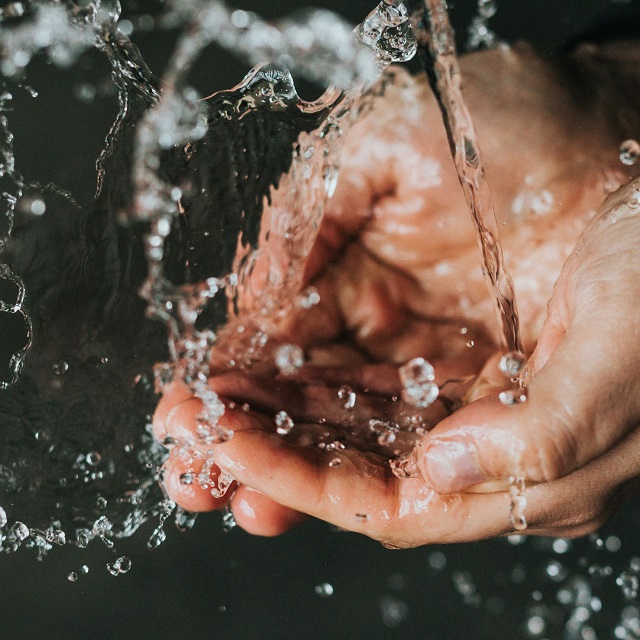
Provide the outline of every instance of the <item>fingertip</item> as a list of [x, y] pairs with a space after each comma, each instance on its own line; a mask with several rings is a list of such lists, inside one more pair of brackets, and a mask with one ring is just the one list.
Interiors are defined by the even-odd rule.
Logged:
[[437, 492], [447, 494], [463, 491], [486, 492], [501, 490], [507, 478], [522, 475], [522, 458], [526, 442], [518, 435], [519, 413], [516, 407], [504, 407], [497, 397], [490, 396], [466, 406], [439, 423], [425, 438], [417, 453], [417, 465], [423, 477]]
[[283, 534], [306, 519], [305, 515], [275, 502], [260, 492], [245, 486], [240, 486], [231, 498], [230, 504], [237, 524], [249, 534], [266, 537], [273, 537]]
[[157, 406], [152, 421], [154, 434], [157, 439], [162, 439], [166, 433], [166, 421], [169, 413], [175, 406], [194, 396], [187, 385], [179, 381], [175, 381], [166, 385], [163, 390], [163, 393]]

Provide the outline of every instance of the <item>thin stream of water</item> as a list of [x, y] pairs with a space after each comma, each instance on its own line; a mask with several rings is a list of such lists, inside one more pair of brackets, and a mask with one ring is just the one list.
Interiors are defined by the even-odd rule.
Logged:
[[470, 113], [464, 99], [461, 86], [461, 76], [452, 29], [445, 0], [424, 0], [424, 10], [417, 10], [413, 18], [419, 49], [428, 78], [441, 110], [455, 166], [476, 231], [481, 250], [486, 277], [492, 294], [495, 298], [503, 331], [504, 346], [510, 351], [522, 352], [522, 347], [519, 332], [519, 323], [513, 283], [505, 264], [499, 236], [499, 230], [491, 193], [486, 177], [476, 133]]

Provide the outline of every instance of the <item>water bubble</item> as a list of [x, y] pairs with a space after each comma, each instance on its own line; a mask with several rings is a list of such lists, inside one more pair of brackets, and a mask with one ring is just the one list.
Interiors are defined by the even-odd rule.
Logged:
[[422, 408], [428, 407], [436, 400], [439, 394], [439, 389], [435, 382], [435, 371], [432, 365], [423, 358], [414, 358], [403, 365], [399, 370], [399, 376], [404, 388], [402, 392], [402, 398], [407, 403]]
[[568, 571], [566, 567], [561, 563], [556, 560], [552, 560], [546, 565], [545, 570], [546, 575], [554, 582], [561, 582], [568, 576]]
[[546, 622], [544, 618], [538, 615], [535, 615], [530, 617], [527, 621], [527, 630], [530, 635], [537, 636], [541, 635], [545, 631], [546, 627]]
[[336, 458], [331, 459], [329, 463], [329, 467], [335, 468], [341, 465], [342, 463], [342, 459], [338, 457], [334, 457]]
[[36, 199], [31, 202], [30, 209], [31, 213], [38, 216], [45, 214], [46, 207], [45, 202], [39, 199]]
[[7, 515], [4, 509], [0, 505], [0, 528], [5, 527], [8, 521]]
[[317, 595], [323, 598], [327, 598], [333, 595], [334, 589], [331, 584], [325, 582], [315, 586], [314, 590]]
[[96, 466], [100, 463], [101, 459], [101, 454], [96, 451], [91, 451], [93, 452], [89, 452], [86, 456], [86, 462], [91, 466]]
[[408, 404], [421, 408], [425, 408], [433, 404], [439, 395], [439, 387], [434, 383], [430, 382], [418, 386], [406, 387], [402, 392], [402, 399]]
[[640, 143], [633, 139], [630, 139], [623, 142], [620, 147], [619, 153], [620, 161], [624, 164], [628, 166], [634, 165], [640, 156]]
[[108, 503], [107, 499], [102, 496], [99, 496], [96, 501], [96, 505], [99, 510], [103, 510], [107, 508], [108, 504]]
[[399, 369], [399, 373], [402, 384], [406, 387], [410, 386], [419, 385], [428, 382], [433, 382], [435, 379], [435, 371], [432, 365], [423, 358], [414, 358], [406, 363]]
[[389, 461], [389, 464], [393, 474], [400, 479], [415, 478], [421, 477], [421, 475], [416, 460], [414, 450], [404, 455]]
[[552, 546], [553, 551], [558, 554], [562, 554], [566, 553], [571, 549], [572, 545], [572, 541], [565, 538], [558, 538], [553, 541]]
[[82, 565], [81, 569], [81, 573], [85, 575], [89, 573], [89, 567], [85, 564], [86, 565]]
[[417, 44], [413, 35], [409, 19], [409, 14], [403, 2], [395, 2], [391, 4], [383, 0], [356, 29], [356, 33], [360, 41], [374, 50], [379, 64], [384, 66], [392, 62], [403, 62], [411, 59], [417, 51]]
[[497, 11], [497, 4], [496, 0], [478, 0], [478, 11], [480, 16], [486, 19], [493, 17]]
[[388, 428], [382, 433], [378, 436], [377, 441], [379, 445], [384, 447], [389, 446], [396, 441], [396, 437], [397, 431], [392, 428]]
[[614, 553], [620, 550], [622, 545], [621, 541], [619, 537], [614, 535], [611, 535], [606, 538], [605, 543], [605, 548], [610, 552]]
[[510, 351], [501, 358], [499, 364], [499, 370], [507, 379], [512, 380], [516, 379], [520, 374], [525, 364], [526, 360], [522, 353], [515, 351]]
[[521, 404], [527, 402], [527, 396], [526, 389], [519, 389], [515, 390], [510, 390], [504, 391], [499, 394], [499, 399], [502, 404], [506, 406], [513, 406]]
[[30, 531], [28, 527], [23, 523], [17, 520], [10, 528], [8, 532], [8, 538], [22, 542], [30, 536]]
[[435, 551], [429, 554], [428, 559], [429, 566], [436, 571], [440, 571], [444, 569], [447, 563], [446, 555], [440, 551]]
[[319, 304], [321, 298], [319, 293], [317, 289], [313, 286], [309, 286], [301, 293], [298, 299], [298, 304], [301, 308], [305, 309], [309, 309]]
[[279, 435], [284, 436], [290, 433], [294, 426], [294, 422], [290, 416], [284, 411], [279, 411], [276, 415], [274, 419], [277, 427], [276, 431]]
[[186, 531], [190, 530], [194, 527], [198, 514], [194, 512], [189, 512], [179, 507], [176, 511], [175, 518], [175, 523], [178, 530], [182, 531]]
[[87, 547], [90, 541], [92, 536], [92, 532], [87, 529], [78, 529], [76, 532], [76, 540], [78, 547], [83, 549]]
[[622, 572], [616, 579], [616, 583], [621, 589], [625, 599], [631, 601], [638, 597], [638, 595], [640, 588], [640, 581], [637, 574], [627, 570]]
[[52, 365], [52, 369], [54, 374], [58, 376], [64, 375], [69, 369], [69, 364], [64, 360], [60, 360]]
[[166, 539], [166, 532], [165, 532], [162, 524], [155, 528], [147, 542], [147, 549], [152, 550], [158, 548]]
[[343, 408], [346, 410], [352, 410], [355, 406], [357, 397], [355, 393], [352, 388], [347, 385], [342, 385], [338, 391], [338, 398], [341, 400]]
[[223, 515], [222, 520], [222, 529], [224, 533], [228, 533], [232, 531], [237, 525], [233, 513], [229, 510]]
[[290, 344], [285, 344], [280, 346], [279, 346], [275, 353], [275, 364], [279, 371], [283, 375], [293, 375], [305, 364], [304, 351], [299, 346]]
[[190, 485], [194, 483], [196, 479], [196, 475], [192, 472], [185, 472], [180, 475], [179, 479], [181, 484], [186, 485]]
[[68, 580], [71, 582], [76, 582], [78, 579], [78, 574], [75, 572], [73, 571], [68, 574]]
[[379, 601], [381, 614], [384, 625], [389, 628], [393, 628], [398, 627], [401, 623], [405, 621], [408, 616], [408, 607], [406, 603], [398, 599], [388, 596], [382, 596]]

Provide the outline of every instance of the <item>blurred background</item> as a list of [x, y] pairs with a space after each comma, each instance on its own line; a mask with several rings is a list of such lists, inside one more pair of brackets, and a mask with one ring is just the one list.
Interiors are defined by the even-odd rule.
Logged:
[[[167, 541], [154, 551], [145, 549], [151, 525], [128, 540], [116, 541], [117, 552], [132, 559], [132, 571], [114, 578], [105, 570], [114, 553], [96, 540], [87, 549], [57, 548], [41, 563], [27, 550], [0, 559], [0, 639], [187, 639], [242, 640], [355, 639], [511, 640], [519, 638], [610, 638], [624, 604], [614, 579], [640, 551], [638, 536], [640, 502], [628, 505], [599, 536], [576, 542], [504, 540], [449, 547], [435, 547], [393, 552], [363, 537], [338, 531], [313, 521], [278, 539], [257, 539], [237, 529], [224, 533], [219, 514], [200, 516], [193, 530], [182, 534], [169, 525]], [[89, 201], [95, 189], [95, 162], [117, 110], [117, 98], [106, 59], [90, 51], [69, 71], [53, 66], [40, 56], [29, 67], [28, 82], [40, 94], [36, 100], [23, 93], [15, 96], [16, 108], [11, 118], [17, 164], [28, 181], [52, 182], [69, 191], [81, 202]], [[638, 3], [580, 0], [574, 2], [501, 0], [489, 26], [505, 41], [526, 39], [553, 56], [567, 43], [613, 22], [620, 33], [630, 24], [624, 18]], [[123, 0], [123, 16], [134, 28], [131, 36], [154, 73], [161, 74], [177, 34], [153, 30], [153, 20], [163, 3]], [[212, 46], [207, 50], [192, 74], [192, 82], [204, 95], [239, 83], [249, 66]], [[567, 635], [565, 624], [575, 610], [580, 584], [602, 603], [589, 608], [595, 635]], [[237, 1], [232, 4], [273, 19], [308, 6], [299, 0]], [[338, 12], [355, 24], [375, 6], [372, 0], [323, 0], [314, 5]], [[463, 44], [469, 22], [477, 12], [476, 0], [457, 0], [451, 3], [452, 19]], [[75, 583], [66, 578], [73, 570], [80, 576]], [[573, 596], [558, 596], [564, 587]]]

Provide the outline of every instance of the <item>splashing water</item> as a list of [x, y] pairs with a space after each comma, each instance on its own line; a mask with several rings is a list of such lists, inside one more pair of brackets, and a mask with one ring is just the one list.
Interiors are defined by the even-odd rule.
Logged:
[[[164, 540], [164, 522], [174, 513], [178, 528], [190, 528], [195, 518], [164, 498], [157, 479], [168, 451], [152, 439], [150, 420], [155, 394], [174, 379], [183, 379], [204, 403], [199, 419], [203, 443], [219, 442], [232, 435], [217, 424], [224, 408], [206, 382], [210, 372], [259, 361], [273, 328], [293, 303], [307, 309], [320, 301], [312, 286], [301, 293], [301, 265], [310, 251], [327, 197], [336, 189], [342, 140], [364, 104], [363, 91], [373, 85], [388, 62], [408, 59], [416, 49], [406, 11], [400, 2], [384, 3], [368, 17], [370, 27], [380, 16], [380, 33], [367, 28], [370, 48], [359, 43], [350, 27], [329, 12], [317, 11], [273, 25], [216, 1], [170, 4], [158, 23], [182, 31], [161, 82], [154, 77], [131, 42], [118, 28], [119, 4], [104, 2], [69, 9], [52, 2], [5, 13], [13, 22], [0, 25], [0, 68], [9, 83], [18, 84], [32, 57], [42, 50], [57, 67], [70, 68], [88, 49], [96, 48], [108, 57], [120, 108], [97, 163], [96, 197], [86, 210], [54, 186], [25, 185], [15, 166], [7, 117], [0, 119], [0, 175], [13, 191], [2, 194], [0, 245], [25, 276], [26, 285], [7, 265], [0, 268], [0, 315], [19, 318], [25, 338], [11, 353], [11, 375], [2, 377], [6, 415], [19, 414], [20, 407], [31, 406], [20, 437], [1, 447], [0, 485], [15, 498], [12, 512], [1, 523], [0, 541], [5, 551], [27, 546], [44, 555], [55, 544], [71, 543], [83, 548], [96, 538], [111, 549], [115, 538], [132, 535], [149, 517], [159, 521], [147, 545], [153, 549]], [[57, 344], [67, 321], [77, 326], [79, 334], [97, 324], [89, 303], [79, 312], [71, 308], [67, 318], [47, 326], [40, 317], [48, 310], [36, 295], [30, 304], [37, 318], [32, 368], [15, 384], [32, 340], [30, 320], [24, 304], [30, 290], [47, 290], [37, 281], [44, 271], [20, 259], [36, 239], [34, 219], [73, 231], [74, 224], [87, 230], [88, 248], [79, 260], [71, 245], [66, 260], [83, 264], [84, 276], [120, 324], [129, 324], [136, 338], [122, 353], [114, 352], [106, 333], [93, 343]], [[259, 64], [237, 87], [202, 99], [187, 83], [187, 76], [203, 49], [213, 41]], [[129, 263], [123, 292], [120, 276], [103, 272], [113, 260], [101, 247], [100, 238], [127, 254], [144, 253], [147, 265]], [[289, 69], [329, 87], [318, 101], [307, 103], [298, 97]], [[147, 301], [147, 316], [162, 321], [169, 330], [168, 361], [150, 370], [149, 364], [167, 359], [157, 328], [142, 321], [136, 291]], [[49, 288], [73, 291], [74, 278], [53, 271]], [[87, 381], [121, 390], [116, 394], [86, 396]], [[171, 451], [190, 460], [189, 443], [167, 442]], [[251, 145], [255, 137], [274, 142], [262, 157]], [[298, 368], [305, 355], [297, 351], [287, 354], [287, 367]], [[221, 476], [212, 490], [223, 496], [233, 479]], [[11, 235], [17, 202], [21, 202], [19, 232]], [[1, 111], [10, 111], [11, 93], [4, 89]], [[220, 251], [221, 240], [235, 236], [238, 243]], [[264, 272], [269, 275], [259, 291], [254, 284]], [[147, 355], [132, 362], [129, 349]], [[39, 427], [40, 415], [48, 415], [47, 429]], [[83, 434], [84, 451], [78, 451], [77, 433]], [[34, 385], [40, 388], [37, 405], [32, 402]], [[65, 412], [50, 412], [60, 406], [72, 407]], [[49, 262], [62, 256], [44, 256]]]

